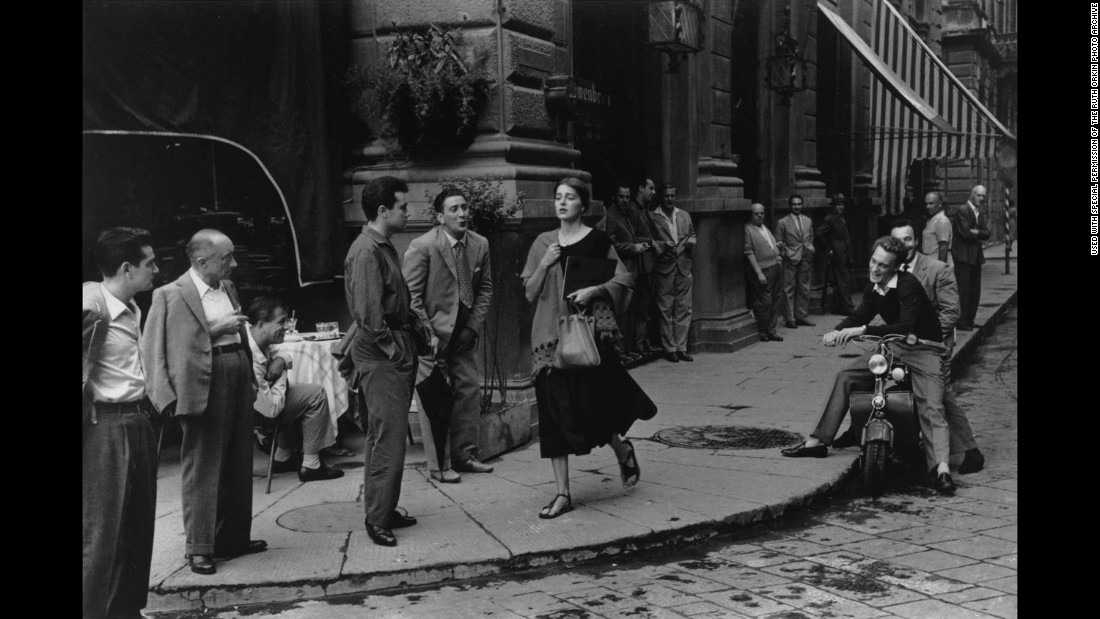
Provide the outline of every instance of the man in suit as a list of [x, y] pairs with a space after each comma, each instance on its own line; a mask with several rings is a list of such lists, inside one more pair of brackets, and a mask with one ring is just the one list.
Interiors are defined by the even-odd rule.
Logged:
[[846, 316], [855, 311], [850, 297], [852, 290], [852, 257], [849, 233], [844, 215], [845, 207], [845, 196], [841, 193], [836, 193], [833, 199], [833, 211], [827, 214], [815, 233], [818, 240], [827, 250], [827, 280], [834, 284], [835, 290], [832, 302], [832, 312]]
[[417, 366], [417, 332], [421, 327], [410, 307], [410, 293], [402, 273], [400, 259], [389, 238], [406, 227], [408, 185], [403, 181], [390, 175], [371, 180], [364, 186], [361, 195], [361, 207], [368, 222], [351, 246], [345, 260], [345, 295], [357, 331], [348, 348], [366, 404], [364, 483], [365, 528], [371, 540], [378, 545], [395, 546], [397, 542], [392, 530], [416, 524], [416, 520], [396, 511], [403, 473], [408, 417]]
[[83, 491], [83, 618], [94, 619], [121, 617], [138, 618], [146, 604], [153, 544], [158, 460], [153, 430], [148, 417], [145, 374], [140, 361], [139, 348], [141, 312], [133, 298], [136, 293], [151, 290], [157, 270], [150, 233], [142, 229], [116, 227], [101, 232], [93, 248], [96, 263], [103, 281], [83, 283], [82, 481]]
[[787, 311], [786, 328], [795, 328], [800, 325], [805, 326], [815, 326], [808, 318], [810, 276], [813, 268], [814, 253], [812, 219], [801, 214], [803, 199], [799, 194], [793, 194], [789, 198], [790, 213], [778, 221], [776, 234], [784, 267], [784, 289]]
[[[279, 354], [275, 346], [283, 342], [287, 321], [286, 305], [280, 298], [260, 296], [253, 300], [248, 311], [248, 339], [258, 391], [253, 406], [254, 410], [268, 419], [278, 419], [280, 427], [272, 469], [276, 473], [296, 471], [301, 482], [337, 479], [345, 475], [342, 470], [330, 468], [320, 460], [321, 450], [336, 443], [336, 434], [326, 394], [320, 385], [304, 383], [289, 383], [286, 370], [291, 368], [292, 361], [286, 353]], [[303, 455], [299, 463], [292, 455], [294, 449], [301, 449]]]
[[956, 208], [951, 216], [953, 240], [951, 250], [960, 296], [961, 316], [956, 328], [960, 330], [972, 330], [981, 292], [981, 266], [984, 262], [984, 253], [982, 242], [990, 238], [986, 213], [982, 212], [987, 196], [986, 187], [977, 184], [971, 191], [970, 198], [967, 203]]
[[952, 236], [952, 224], [945, 211], [941, 195], [934, 191], [926, 194], [925, 201], [926, 208], [929, 218], [922, 234], [922, 253], [932, 258], [943, 262], [953, 269], [954, 263], [951, 254]]
[[191, 268], [174, 282], [155, 289], [142, 343], [142, 354], [149, 397], [159, 412], [178, 416], [183, 433], [181, 448], [183, 517], [186, 537], [186, 552], [192, 572], [212, 575], [216, 570], [213, 558], [230, 558], [267, 549], [264, 540], [249, 540], [252, 517], [252, 405], [256, 390], [247, 338], [246, 323], [230, 275], [236, 265], [233, 242], [222, 232], [206, 228], [195, 233], [186, 247]]
[[654, 224], [651, 213], [655, 205], [656, 186], [653, 180], [643, 176], [635, 184], [632, 201], [630, 205], [640, 220], [644, 222], [649, 233], [650, 246], [648, 251], [639, 256], [638, 265], [639, 270], [635, 283], [633, 307], [636, 309], [634, 338], [636, 350], [645, 353], [656, 353], [662, 350], [655, 342], [659, 342], [659, 333], [656, 322], [651, 319], [657, 314], [655, 290], [656, 289], [655, 268], [657, 249], [653, 237]]
[[745, 273], [754, 307], [753, 312], [757, 323], [761, 341], [783, 341], [775, 330], [784, 300], [782, 293], [782, 274], [777, 241], [764, 224], [765, 208], [762, 204], [754, 203], [751, 207], [751, 222], [745, 226], [744, 245], [744, 253], [751, 272]]
[[648, 299], [643, 281], [647, 272], [642, 263], [651, 249], [652, 234], [644, 215], [631, 204], [631, 193], [628, 184], [624, 182], [618, 186], [613, 205], [607, 208], [605, 229], [626, 269], [635, 276], [636, 287], [619, 312], [618, 320], [623, 335], [624, 363], [634, 362], [645, 351], [638, 337], [637, 326], [640, 322], [643, 341]]
[[[891, 235], [901, 241], [908, 252], [900, 271], [912, 273], [920, 282], [937, 313], [947, 350], [945, 360], [948, 371], [950, 366], [950, 355], [955, 342], [954, 330], [960, 313], [958, 291], [952, 269], [942, 262], [918, 252], [913, 224], [908, 219], [898, 219], [891, 224]], [[953, 389], [948, 386], [944, 389], [943, 401], [946, 420], [950, 431], [950, 452], [952, 456], [963, 454], [963, 459], [959, 467], [959, 474], [967, 474], [979, 471], [984, 467], [984, 458], [977, 446], [968, 418], [957, 402]]]
[[437, 462], [432, 433], [424, 406], [418, 406], [421, 428], [431, 476], [439, 482], [456, 483], [461, 479], [457, 472], [490, 473], [494, 468], [480, 462], [476, 456], [479, 441], [481, 377], [477, 370], [476, 350], [480, 331], [490, 307], [493, 290], [488, 240], [469, 228], [471, 213], [466, 197], [459, 189], [449, 188], [439, 193], [433, 201], [438, 226], [413, 240], [404, 255], [403, 274], [409, 288], [411, 312], [430, 329], [431, 354], [420, 357], [417, 382], [427, 379], [438, 360], [443, 362], [452, 384], [453, 404], [449, 427], [450, 462]]
[[693, 361], [693, 357], [687, 354], [687, 340], [692, 314], [692, 255], [696, 241], [695, 234], [689, 214], [675, 206], [677, 190], [674, 184], [666, 183], [661, 187], [659, 208], [652, 212], [654, 242], [658, 248], [658, 256], [655, 267], [657, 304], [660, 323], [660, 337], [665, 359], [671, 362]]
[[[869, 265], [869, 283], [857, 310], [822, 337], [826, 346], [844, 345], [853, 338], [862, 335], [915, 334], [919, 339], [941, 343], [943, 336], [938, 316], [917, 277], [898, 269], [907, 252], [903, 243], [891, 235], [875, 240]], [[924, 440], [925, 459], [936, 490], [943, 494], [954, 494], [956, 487], [949, 470], [949, 433], [943, 407], [946, 370], [943, 353], [923, 343], [912, 347], [896, 343], [893, 348], [898, 359], [907, 364], [912, 376], [913, 395]], [[851, 390], [873, 390], [874, 376], [866, 366], [868, 355], [863, 355], [861, 359], [839, 372], [815, 430], [807, 440], [797, 446], [780, 451], [786, 457], [825, 457], [847, 412]], [[877, 316], [881, 316], [885, 324], [872, 326], [868, 324]]]

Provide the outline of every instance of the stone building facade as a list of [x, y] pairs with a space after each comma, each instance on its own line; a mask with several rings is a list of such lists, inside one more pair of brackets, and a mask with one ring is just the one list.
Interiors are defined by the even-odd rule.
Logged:
[[[351, 235], [363, 224], [358, 191], [367, 180], [388, 173], [408, 180], [411, 190], [411, 227], [395, 239], [399, 251], [432, 224], [424, 212], [443, 177], [502, 177], [507, 192], [523, 192], [527, 199], [522, 213], [491, 237], [497, 291], [489, 324], [495, 364], [507, 385], [510, 402], [533, 400], [528, 341], [531, 309], [523, 298], [519, 275], [532, 239], [557, 224], [551, 204], [555, 184], [563, 176], [577, 176], [591, 184], [595, 200], [607, 199], [622, 180], [636, 186], [639, 177], [677, 184], [680, 207], [690, 213], [699, 237], [694, 263], [694, 313], [688, 348], [693, 351], [733, 352], [758, 338], [747, 301], [742, 239], [752, 201], [766, 205], [770, 227], [786, 213], [790, 193], [804, 196], [804, 212], [818, 222], [829, 209], [829, 195], [846, 194], [856, 265], [867, 265], [867, 246], [900, 209], [885, 204], [872, 179], [871, 118], [871, 73], [821, 14], [816, 0], [699, 0], [680, 11], [698, 11], [699, 51], [673, 57], [651, 45], [648, 25], [656, 4], [671, 10], [684, 3], [617, 0], [351, 0], [348, 5], [351, 62], [364, 63], [378, 58], [397, 30], [435, 25], [459, 30], [464, 47], [488, 55], [494, 84], [472, 145], [459, 152], [427, 155], [405, 152], [386, 136], [368, 135], [346, 147], [353, 152], [345, 166], [345, 218]], [[1008, 113], [1015, 129], [1015, 105], [998, 102], [1015, 96], [1015, 0], [893, 0], [916, 30], [983, 101], [998, 113]], [[989, 183], [991, 200], [997, 205], [999, 172], [994, 165], [966, 161], [916, 165], [910, 179], [916, 189], [944, 189], [949, 204], [961, 203], [960, 194], [976, 182]], [[777, 55], [776, 38], [783, 31], [798, 44], [807, 88], [785, 100], [769, 83], [767, 59]], [[870, 42], [875, 3], [889, 0], [819, 0]], [[525, 440], [527, 406], [486, 421], [487, 434], [505, 437], [498, 447]], [[549, 86], [562, 85], [584, 95], [566, 112], [548, 101]], [[824, 264], [816, 264], [813, 281], [814, 306], [820, 307]], [[593, 224], [603, 215], [599, 201], [590, 213]], [[857, 282], [867, 268], [856, 266]], [[1011, 29], [1011, 53], [1005, 51]]]

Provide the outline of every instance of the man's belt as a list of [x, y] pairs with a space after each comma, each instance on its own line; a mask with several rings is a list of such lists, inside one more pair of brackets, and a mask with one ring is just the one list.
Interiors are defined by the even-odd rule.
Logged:
[[95, 401], [94, 404], [97, 414], [111, 413], [120, 414], [126, 414], [141, 413], [144, 399], [135, 401], [118, 403]]
[[212, 354], [217, 355], [240, 351], [244, 351], [245, 349], [244, 344], [240, 343], [235, 343], [226, 345], [212, 346]]

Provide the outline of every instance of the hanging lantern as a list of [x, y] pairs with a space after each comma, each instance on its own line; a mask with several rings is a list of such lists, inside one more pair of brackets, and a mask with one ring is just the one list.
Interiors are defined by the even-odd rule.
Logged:
[[677, 73], [680, 60], [686, 59], [687, 55], [697, 53], [703, 49], [703, 12], [699, 7], [691, 2], [681, 1], [650, 2], [649, 9], [649, 29], [647, 45], [669, 55], [668, 73]]

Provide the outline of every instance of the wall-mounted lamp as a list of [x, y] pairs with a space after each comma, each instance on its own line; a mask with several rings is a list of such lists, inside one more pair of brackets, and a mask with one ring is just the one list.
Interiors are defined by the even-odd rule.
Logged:
[[688, 54], [697, 53], [703, 49], [703, 12], [697, 5], [686, 1], [663, 1], [649, 3], [649, 29], [647, 45], [667, 54], [669, 58], [668, 73], [678, 73], [679, 62], [686, 59]]
[[784, 105], [790, 105], [792, 96], [807, 89], [807, 62], [799, 48], [799, 41], [791, 35], [790, 0], [785, 5], [781, 31], [775, 36], [775, 55], [766, 58], [766, 86], [780, 95], [780, 103]]

